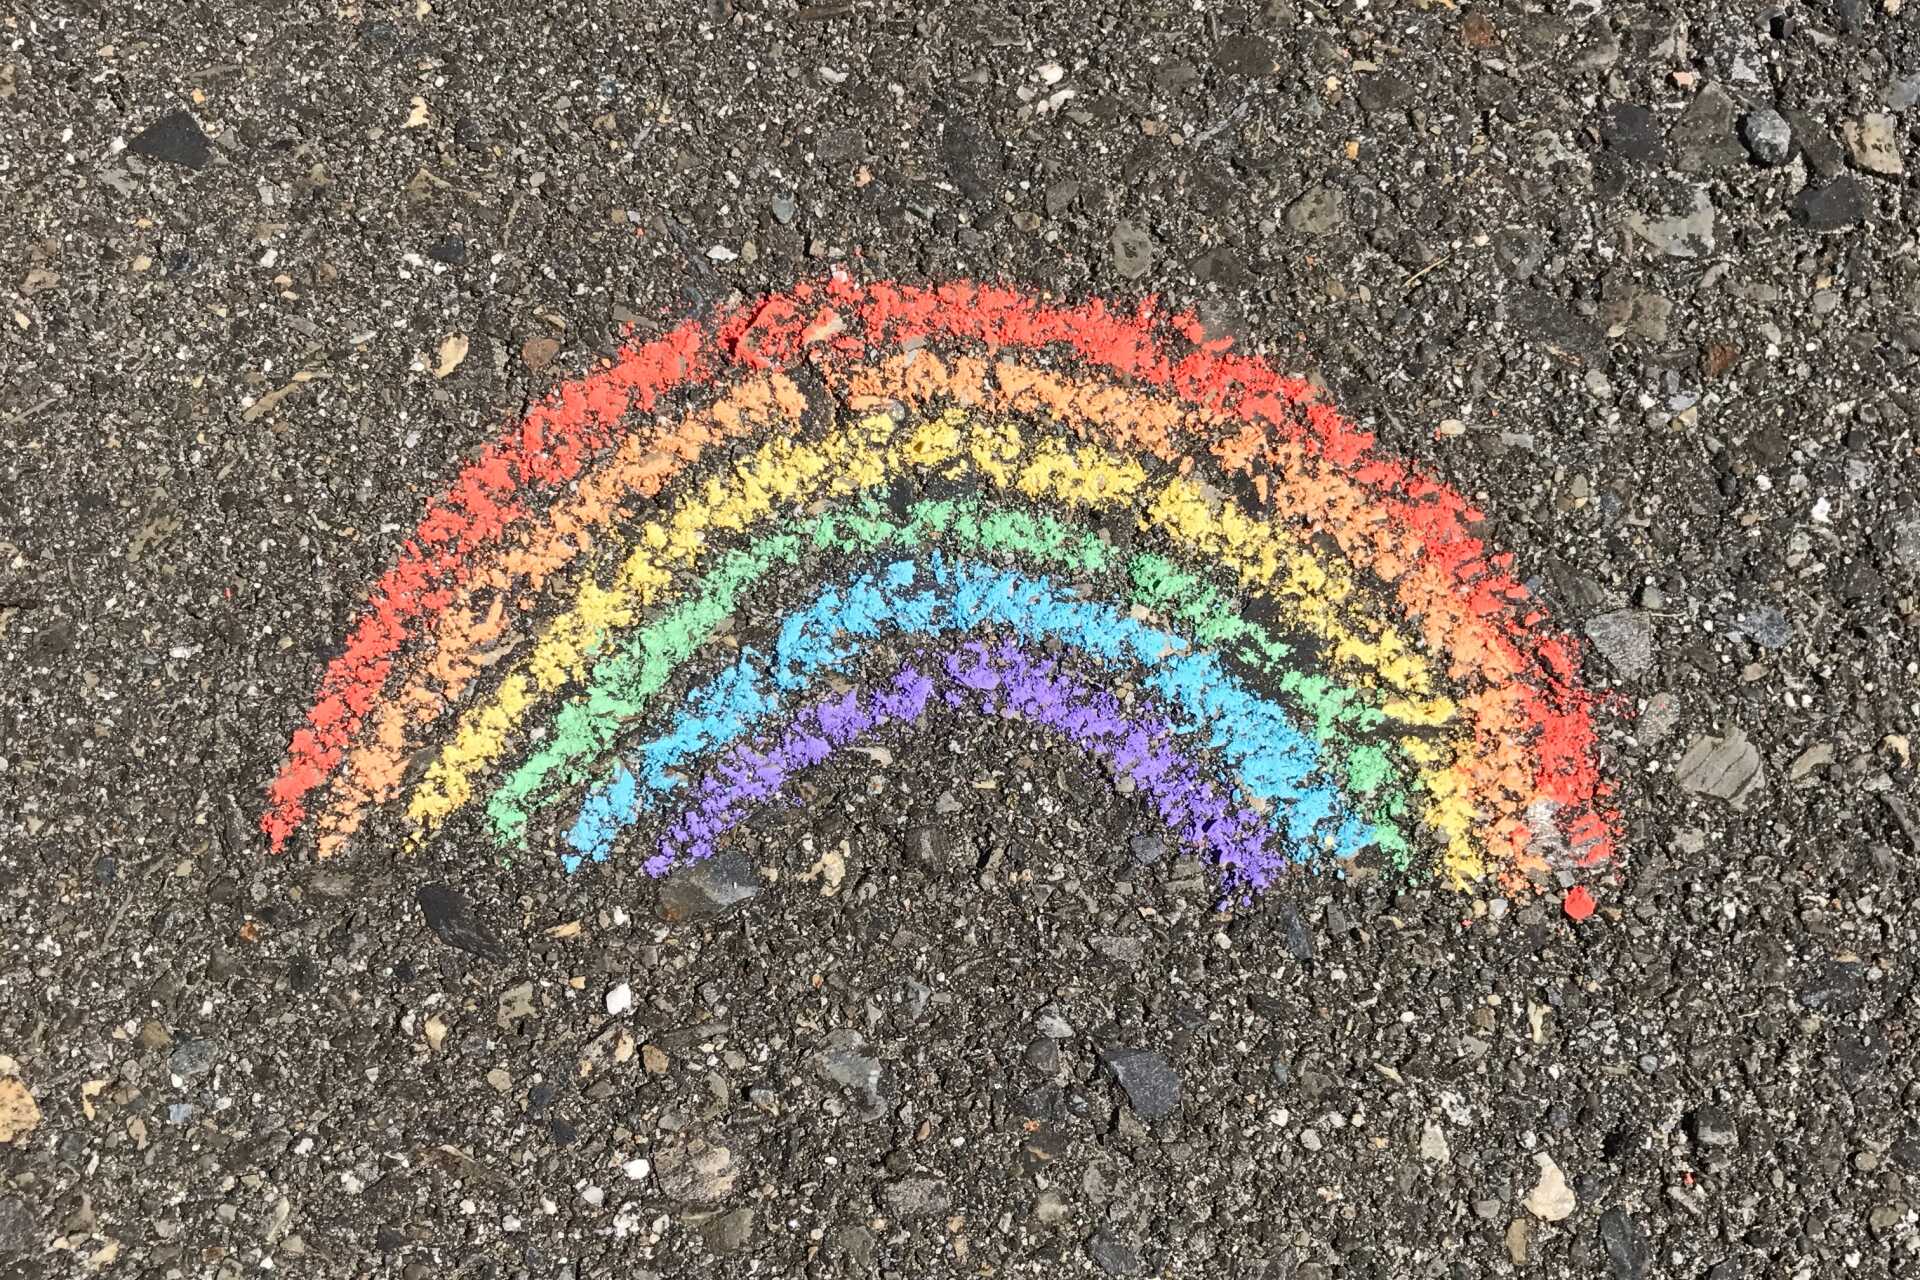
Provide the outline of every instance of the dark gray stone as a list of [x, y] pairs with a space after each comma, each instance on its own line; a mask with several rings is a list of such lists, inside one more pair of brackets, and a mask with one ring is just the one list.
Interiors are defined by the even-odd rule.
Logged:
[[1113, 1276], [1135, 1276], [1141, 1273], [1141, 1262], [1137, 1250], [1120, 1239], [1109, 1229], [1102, 1228], [1086, 1242], [1086, 1250], [1089, 1256], [1104, 1273]]
[[1279, 62], [1273, 43], [1265, 37], [1257, 34], [1237, 34], [1222, 39], [1215, 52], [1213, 62], [1230, 75], [1245, 78], [1258, 78], [1272, 75], [1279, 70]]
[[1163, 1056], [1150, 1050], [1109, 1047], [1101, 1051], [1101, 1059], [1126, 1094], [1129, 1102], [1137, 1114], [1146, 1119], [1160, 1118], [1178, 1109], [1181, 1103], [1181, 1078]]
[[209, 1039], [182, 1040], [174, 1049], [169, 1059], [169, 1071], [185, 1080], [192, 1080], [208, 1073], [214, 1067], [219, 1047]]
[[1572, 310], [1556, 296], [1544, 290], [1529, 288], [1514, 291], [1507, 304], [1512, 322], [1524, 338], [1539, 344], [1550, 344], [1586, 357], [1596, 364], [1603, 364], [1606, 356], [1606, 342], [1603, 330]]
[[726, 1213], [706, 1223], [702, 1230], [703, 1238], [708, 1248], [719, 1255], [734, 1252], [745, 1246], [751, 1235], [755, 1211], [751, 1208], [741, 1208]]
[[1836, 1016], [1856, 1012], [1865, 1003], [1863, 965], [1856, 961], [1833, 960], [1817, 967], [1800, 986], [1797, 998], [1803, 1007]]
[[1664, 167], [1667, 159], [1666, 141], [1659, 119], [1647, 107], [1630, 103], [1622, 103], [1614, 106], [1603, 119], [1601, 130], [1602, 143], [1607, 149], [1627, 161], [1652, 167]]
[[1700, 91], [1668, 133], [1667, 142], [1674, 158], [1674, 167], [1689, 173], [1711, 172], [1742, 162], [1745, 153], [1734, 132], [1738, 110], [1730, 97], [1717, 84], [1709, 83]]
[[1149, 834], [1136, 834], [1129, 838], [1129, 850], [1133, 860], [1139, 865], [1148, 866], [1160, 863], [1166, 857], [1166, 848], [1164, 840], [1160, 836]]
[[1790, 207], [1791, 215], [1810, 230], [1827, 231], [1844, 229], [1861, 221], [1868, 215], [1870, 208], [1869, 194], [1862, 181], [1851, 175], [1844, 175], [1820, 187], [1807, 186], [1795, 197]]
[[663, 918], [673, 922], [720, 916], [758, 895], [762, 887], [757, 871], [743, 854], [735, 850], [724, 850], [669, 875], [660, 889], [660, 912]]
[[1599, 1237], [1610, 1275], [1617, 1280], [1645, 1280], [1650, 1257], [1650, 1249], [1645, 1230], [1621, 1207], [1613, 1207], [1602, 1214], [1598, 1226]]
[[1315, 957], [1315, 945], [1311, 929], [1296, 907], [1292, 902], [1283, 902], [1277, 910], [1277, 921], [1280, 928], [1281, 938], [1289, 954], [1301, 962], [1311, 962]]
[[966, 199], [977, 203], [989, 201], [999, 192], [1004, 169], [1004, 146], [998, 134], [984, 124], [957, 113], [944, 116], [941, 121], [938, 154], [949, 175]]
[[1740, 127], [1741, 135], [1754, 159], [1764, 165], [1774, 166], [1785, 163], [1792, 153], [1793, 135], [1791, 126], [1785, 117], [1771, 107], [1763, 107], [1750, 112], [1742, 119]]
[[430, 883], [417, 890], [417, 900], [430, 930], [445, 943], [475, 955], [494, 960], [503, 959], [507, 949], [497, 936], [477, 917], [470, 901], [459, 891], [443, 883]]
[[1355, 94], [1363, 110], [1370, 114], [1393, 110], [1403, 109], [1412, 100], [1414, 93], [1413, 87], [1399, 77], [1387, 74], [1377, 74], [1361, 78]]
[[1835, 1049], [1839, 1062], [1841, 1079], [1851, 1086], [1857, 1086], [1874, 1076], [1886, 1065], [1890, 1055], [1891, 1047], [1885, 1032], [1877, 1026], [1868, 1026], [1859, 1030], [1845, 1032], [1836, 1039]]
[[26, 1202], [15, 1196], [0, 1198], [0, 1254], [29, 1252], [39, 1243], [36, 1237], [37, 1228], [32, 1210]]
[[1803, 112], [1791, 109], [1782, 109], [1782, 113], [1792, 128], [1794, 140], [1811, 172], [1821, 178], [1832, 178], [1844, 172], [1846, 167], [1844, 150], [1835, 135], [1826, 125]]
[[192, 115], [184, 109], [178, 109], [154, 122], [130, 139], [127, 145], [129, 151], [137, 155], [195, 170], [205, 168], [211, 157], [210, 142]]
[[1695, 1142], [1704, 1147], [1727, 1149], [1738, 1147], [1740, 1140], [1737, 1125], [1730, 1115], [1722, 1108], [1709, 1104], [1697, 1108], [1690, 1118], [1690, 1126]]

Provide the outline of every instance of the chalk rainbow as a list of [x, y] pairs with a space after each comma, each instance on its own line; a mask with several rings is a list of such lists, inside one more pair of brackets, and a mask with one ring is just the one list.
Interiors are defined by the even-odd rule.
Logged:
[[[1458, 886], [1493, 876], [1512, 889], [1607, 866], [1618, 838], [1579, 651], [1474, 530], [1483, 517], [1454, 490], [1391, 458], [1308, 387], [1153, 303], [1065, 305], [970, 281], [927, 287], [831, 277], [632, 345], [527, 413], [433, 500], [333, 661], [269, 791], [262, 826], [276, 850], [307, 829], [324, 857], [349, 844], [375, 809], [391, 806], [419, 844], [465, 813], [509, 849], [550, 831], [570, 869], [645, 839], [650, 874], [708, 854], [798, 776], [865, 738], [909, 734], [940, 716], [1016, 715], [1130, 781], [1172, 831], [1213, 857], [1228, 894], [1262, 890], [1294, 865], [1346, 859], [1374, 847], [1400, 867], [1433, 867]], [[716, 642], [726, 627], [765, 635], [759, 643]]]

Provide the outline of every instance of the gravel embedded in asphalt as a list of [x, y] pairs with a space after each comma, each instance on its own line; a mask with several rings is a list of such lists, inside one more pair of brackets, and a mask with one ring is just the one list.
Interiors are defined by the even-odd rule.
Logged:
[[[1902, 1276], [1915, 1268], [1920, 1089], [1913, 1058], [1920, 546], [1914, 185], [1920, 51], [1899, 5], [1580, 7], [795, 4], [161, 6], [131, 0], [6, 18], [0, 525], [0, 1270], [9, 1275], [745, 1276], [749, 1275]], [[257, 829], [265, 789], [319, 678], [424, 504], [522, 408], [640, 334], [839, 269], [866, 278], [1002, 280], [1068, 300], [1160, 298], [1302, 378], [1403, 456], [1471, 496], [1516, 573], [1571, 631], [1590, 637], [1627, 857], [1578, 924], [1557, 896], [1467, 892], [1366, 862], [1219, 914], [1193, 851], [1086, 759], [1017, 721], [956, 720], [813, 774], [806, 806], [770, 809], [715, 861], [656, 883], [621, 857], [568, 876], [551, 857], [500, 859], [477, 825], [410, 852], [390, 814], [337, 859], [270, 855]]]

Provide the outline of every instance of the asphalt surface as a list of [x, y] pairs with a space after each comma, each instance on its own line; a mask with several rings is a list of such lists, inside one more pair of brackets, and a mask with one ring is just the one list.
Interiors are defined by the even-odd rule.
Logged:
[[[1897, 0], [1637, 7], [1410, 4], [500, 4], [149, 5], [16, 7], [0, 55], [0, 955], [0, 1265], [9, 1275], [828, 1276], [1029, 1275], [1811, 1277], [1920, 1275], [1914, 967], [1920, 654], [1920, 219], [1920, 21]], [[1597, 643], [1588, 678], [1618, 692], [1604, 723], [1628, 856], [1578, 926], [1553, 898], [1458, 894], [1418, 876], [1317, 877], [1224, 920], [1194, 859], [1132, 860], [1140, 810], [1019, 725], [966, 728], [823, 782], [834, 803], [770, 816], [741, 857], [800, 871], [842, 848], [842, 891], [787, 874], [723, 916], [663, 921], [660, 886], [619, 861], [577, 876], [452, 840], [422, 856], [269, 854], [256, 828], [264, 790], [331, 651], [430, 496], [523, 405], [624, 340], [838, 267], [864, 278], [1003, 280], [1065, 298], [1161, 296], [1324, 387], [1355, 419], [1483, 504], [1523, 578]]]

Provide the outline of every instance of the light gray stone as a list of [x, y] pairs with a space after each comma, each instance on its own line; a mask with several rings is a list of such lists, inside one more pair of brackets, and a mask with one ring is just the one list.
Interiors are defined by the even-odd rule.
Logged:
[[1635, 235], [1666, 256], [1685, 259], [1699, 258], [1711, 254], [1715, 246], [1714, 233], [1715, 209], [1706, 186], [1694, 187], [1690, 196], [1691, 207], [1688, 212], [1666, 217], [1656, 217], [1636, 212], [1628, 214], [1628, 225]]
[[1122, 221], [1115, 226], [1112, 238], [1112, 253], [1115, 272], [1121, 279], [1134, 280], [1144, 277], [1151, 269], [1154, 255], [1152, 239], [1144, 228], [1132, 222]]
[[1726, 800], [1739, 808], [1750, 793], [1764, 782], [1763, 766], [1758, 750], [1747, 740], [1742, 730], [1735, 726], [1722, 738], [1703, 735], [1694, 740], [1676, 768], [1676, 781], [1684, 790]]
[[1298, 233], [1315, 236], [1328, 234], [1345, 224], [1347, 217], [1345, 193], [1335, 188], [1319, 186], [1308, 189], [1285, 210], [1285, 221], [1290, 228]]
[[1651, 664], [1654, 638], [1653, 624], [1649, 613], [1636, 609], [1621, 609], [1589, 618], [1585, 625], [1587, 635], [1609, 664], [1623, 677], [1631, 679], [1643, 674]]

